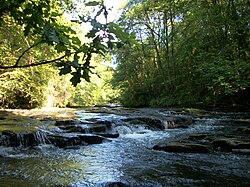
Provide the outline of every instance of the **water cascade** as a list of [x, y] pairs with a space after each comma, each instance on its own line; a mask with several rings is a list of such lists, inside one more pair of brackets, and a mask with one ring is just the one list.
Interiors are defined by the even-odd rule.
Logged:
[[144, 186], [148, 187], [181, 186], [249, 186], [250, 182], [249, 172], [250, 160], [248, 153], [250, 146], [249, 131], [249, 113], [236, 113], [212, 112], [204, 111], [200, 114], [195, 114], [180, 110], [160, 109], [128, 109], [120, 107], [90, 107], [76, 110], [76, 119], [52, 120], [37, 128], [36, 132], [21, 132], [16, 132], [9, 130], [2, 130], [0, 138], [0, 186], [85, 186], [89, 187], [102, 186]]

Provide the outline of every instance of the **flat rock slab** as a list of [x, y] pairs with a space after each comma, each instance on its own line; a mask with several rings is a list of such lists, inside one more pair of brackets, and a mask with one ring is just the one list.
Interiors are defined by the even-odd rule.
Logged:
[[160, 150], [168, 152], [173, 152], [194, 153], [207, 153], [216, 151], [227, 152], [243, 154], [248, 154], [250, 149], [250, 142], [249, 138], [246, 138], [245, 134], [212, 134], [206, 133], [208, 134], [192, 134], [187, 137], [171, 142], [161, 143], [154, 146], [153, 149], [158, 150]]
[[108, 140], [106, 137], [100, 135], [92, 134], [69, 134], [65, 133], [59, 134], [47, 134], [39, 131], [35, 133], [30, 132], [24, 133], [17, 133], [10, 131], [3, 131], [1, 136], [0, 137], [0, 145], [2, 146], [15, 147], [22, 146], [29, 147], [36, 146], [40, 144], [51, 144], [58, 147], [62, 148], [76, 146], [82, 145], [97, 144], [103, 143], [103, 141]]
[[158, 119], [154, 118], [142, 117], [131, 117], [133, 118], [129, 118], [122, 120], [131, 124], [142, 124], [147, 125], [150, 129], [155, 130], [161, 130], [179, 128], [188, 128], [189, 126], [193, 121], [193, 119], [188, 117], [170, 117], [163, 120]]
[[250, 149], [232, 149], [232, 152], [237, 154], [250, 155]]
[[211, 152], [211, 147], [207, 145], [195, 144], [188, 143], [182, 144], [183, 143], [173, 142], [175, 143], [171, 143], [164, 145], [157, 145], [152, 148], [155, 150], [162, 150], [168, 152], [188, 153], [207, 153]]

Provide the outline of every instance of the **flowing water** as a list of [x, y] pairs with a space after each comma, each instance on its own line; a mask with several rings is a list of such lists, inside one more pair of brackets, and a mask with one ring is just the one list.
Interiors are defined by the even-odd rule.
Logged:
[[[113, 131], [119, 132], [119, 138], [111, 139], [101, 144], [83, 146], [67, 149], [59, 148], [49, 144], [44, 144], [44, 138], [42, 134], [38, 134], [38, 138], [40, 142], [39, 146], [31, 147], [0, 147], [0, 186], [6, 187], [13, 186], [23, 187], [32, 186], [118, 186], [122, 184], [129, 186], [204, 186], [250, 186], [250, 155], [240, 155], [222, 152], [217, 152], [205, 154], [193, 153], [170, 153], [153, 150], [152, 147], [160, 142], [169, 141], [192, 133], [201, 132], [218, 132], [229, 122], [232, 116], [237, 118], [236, 113], [214, 113], [212, 117], [204, 115], [196, 117], [196, 121], [189, 128], [181, 129], [151, 130], [142, 125], [128, 125], [124, 119], [131, 117], [150, 117], [163, 119], [170, 116], [183, 116], [189, 114], [175, 113], [168, 110], [158, 109], [138, 109], [114, 108], [90, 108], [80, 109], [76, 112], [79, 120], [83, 122], [92, 119], [99, 119], [111, 121], [113, 126]], [[40, 130], [52, 132], [59, 130], [49, 123], [39, 127]]]

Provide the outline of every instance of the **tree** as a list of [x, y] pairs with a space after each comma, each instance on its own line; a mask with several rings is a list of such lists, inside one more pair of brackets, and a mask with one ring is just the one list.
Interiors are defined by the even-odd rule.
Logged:
[[[109, 49], [115, 46], [119, 42], [114, 42], [116, 33], [125, 41], [127, 37], [117, 25], [113, 23], [99, 23], [97, 20], [99, 16], [107, 17], [107, 12], [103, 2], [98, 2], [92, 1], [82, 5], [82, 10], [75, 9], [75, 1], [62, 1], [57, 0], [49, 1], [27, 0], [13, 1], [7, 0], [1, 3], [0, 12], [0, 106], [6, 108], [31, 108], [45, 106], [51, 106], [64, 107], [69, 104], [88, 104], [107, 101], [108, 97], [100, 99], [99, 94], [102, 90], [107, 92], [107, 84], [100, 88], [96, 81], [88, 86], [85, 83], [79, 84], [82, 78], [90, 82], [92, 74], [99, 73], [99, 67], [95, 68], [98, 64], [93, 62], [94, 58], [99, 55], [104, 56]], [[93, 26], [84, 35], [80, 30], [80, 23], [84, 22], [89, 23]], [[75, 95], [85, 97], [84, 102], [76, 101]], [[97, 15], [89, 15], [86, 9], [94, 9]], [[68, 84], [69, 79], [74, 86], [79, 85], [76, 89]], [[88, 94], [92, 96], [88, 101], [85, 99]], [[98, 88], [100, 92], [92, 90]], [[84, 95], [83, 91], [89, 91]], [[107, 72], [102, 73], [105, 77]], [[103, 42], [104, 38], [107, 43]], [[68, 12], [65, 16], [65, 11]], [[61, 75], [60, 77], [55, 74]]]
[[236, 104], [245, 104], [250, 102], [246, 95], [249, 95], [250, 89], [249, 65], [250, 57], [250, 42], [249, 11], [249, 2], [242, 0], [237, 1], [233, 0], [226, 1], [220, 0], [188, 1], [178, 0], [162, 0], [158, 1], [150, 0], [130, 0], [125, 9], [120, 23], [127, 26], [127, 31], [135, 33], [137, 41], [140, 43], [141, 47], [133, 46], [125, 46], [122, 50], [118, 50], [117, 60], [118, 64], [118, 71], [115, 77], [115, 82], [121, 85], [123, 90], [122, 99], [123, 102], [134, 104], [139, 101], [139, 105], [159, 105], [163, 106], [176, 105], [199, 105]]
[[[74, 15], [79, 23], [90, 23], [92, 27], [86, 35], [88, 39], [88, 43], [83, 43], [80, 38], [76, 36], [76, 33], [69, 24], [65, 25], [61, 20], [64, 19], [64, 11], [74, 11], [74, 1], [58, 0], [47, 1], [33, 0], [20, 0], [16, 1], [6, 0], [1, 3], [0, 14], [0, 27], [6, 22], [6, 19], [13, 19], [17, 24], [21, 26], [25, 37], [33, 38], [32, 40], [26, 49], [23, 48], [18, 51], [19, 56], [17, 59], [10, 61], [6, 61], [3, 56], [0, 61], [0, 69], [6, 70], [7, 69], [31, 67], [54, 63], [60, 68], [60, 75], [67, 74], [72, 74], [71, 82], [75, 86], [80, 82], [82, 78], [89, 82], [89, 77], [93, 67], [89, 64], [93, 54], [99, 54], [104, 55], [108, 48], [112, 46], [115, 40], [114, 34], [118, 33], [121, 37], [120, 29], [117, 33], [117, 27], [113, 24], [101, 23], [97, 21], [97, 18], [102, 15], [107, 19], [108, 13], [102, 1], [90, 1], [81, 6], [98, 8], [95, 16], [87, 15]], [[27, 56], [38, 46], [48, 46], [56, 51], [56, 54], [53, 58], [35, 59], [31, 62], [27, 62]], [[108, 39], [107, 46], [103, 41]]]

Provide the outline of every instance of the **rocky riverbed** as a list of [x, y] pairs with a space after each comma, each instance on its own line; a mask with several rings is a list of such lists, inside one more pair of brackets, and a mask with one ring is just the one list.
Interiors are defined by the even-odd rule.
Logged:
[[[48, 186], [60, 185], [67, 186], [186, 186], [236, 186], [239, 180], [242, 187], [250, 184], [249, 170], [250, 162], [250, 127], [249, 112], [224, 112], [189, 109], [154, 109], [150, 108], [134, 109], [119, 107], [86, 107], [77, 109], [15, 110], [0, 111], [0, 153], [1, 165], [0, 178], [5, 187], [18, 182], [20, 186], [36, 186], [36, 184]], [[70, 178], [61, 178], [63, 174]], [[37, 167], [44, 169], [38, 171]]]

